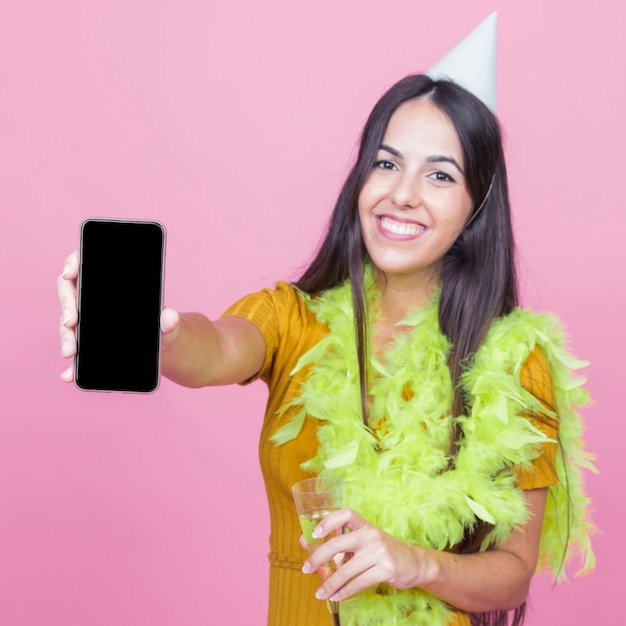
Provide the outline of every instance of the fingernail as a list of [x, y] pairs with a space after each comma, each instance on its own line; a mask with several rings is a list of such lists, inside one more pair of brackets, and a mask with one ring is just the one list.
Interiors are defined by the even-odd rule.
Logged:
[[66, 324], [70, 321], [71, 317], [71, 312], [67, 309], [63, 311], [63, 313], [62, 318], [64, 326]]
[[320, 527], [318, 525], [312, 532], [312, 537], [316, 539], [321, 538], [322, 535], [322, 531]]
[[318, 600], [322, 600], [326, 599], [326, 595], [323, 589], [324, 588], [320, 588], [316, 591], [315, 596]]
[[65, 341], [64, 341], [61, 346], [61, 353], [63, 357], [64, 357], [68, 355], [69, 347], [69, 343]]
[[304, 565], [303, 563], [302, 571], [303, 573], [308, 574], [312, 572], [310, 564], [308, 561], [305, 561]]
[[65, 264], [63, 268], [62, 274], [63, 278], [64, 276], [65, 278], [68, 273], [70, 268], [69, 269], [69, 264]]

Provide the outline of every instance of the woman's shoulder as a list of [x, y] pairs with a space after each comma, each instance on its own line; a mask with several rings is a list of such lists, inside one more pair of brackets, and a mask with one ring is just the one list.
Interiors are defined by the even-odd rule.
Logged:
[[491, 325], [487, 335], [509, 336], [512, 341], [526, 341], [530, 336], [536, 340], [547, 339], [561, 341], [565, 338], [562, 322], [556, 314], [549, 312], [540, 312], [520, 307], [516, 307], [510, 312], [495, 319]]
[[244, 296], [226, 309], [222, 316], [237, 316], [252, 318], [260, 316], [269, 317], [301, 316], [307, 312], [306, 302], [307, 296], [292, 284], [285, 281], [280, 281], [272, 288], [268, 287]]
[[265, 288], [245, 296], [233, 304], [223, 313], [222, 317], [232, 316], [241, 317], [253, 323], [263, 335], [266, 347], [266, 357], [262, 368], [258, 374], [246, 383], [259, 377], [265, 380], [290, 372], [296, 364], [299, 355], [312, 347], [326, 333], [326, 327], [318, 322], [315, 315], [307, 306], [309, 296], [290, 283], [281, 280], [272, 288]]
[[578, 359], [569, 349], [569, 338], [559, 317], [552, 313], [538, 312], [516, 307], [512, 312], [497, 319], [492, 323], [483, 343], [476, 354], [475, 362], [488, 368], [512, 375], [547, 408], [553, 410], [558, 403], [555, 399], [553, 390], [565, 392], [572, 396], [573, 404], [579, 406], [586, 403], [587, 395], [581, 387], [585, 377], [579, 378], [575, 372], [587, 366], [589, 362]]
[[518, 307], [509, 313], [497, 318], [491, 323], [479, 352], [482, 352], [514, 359], [518, 373], [525, 360], [529, 359], [528, 366], [538, 370], [553, 366], [557, 361], [572, 369], [577, 369], [586, 364], [571, 356], [568, 346], [569, 340], [563, 323], [557, 315], [547, 312], [539, 312]]
[[280, 281], [272, 288], [265, 288], [245, 296], [236, 302], [223, 313], [222, 317], [231, 316], [243, 317], [254, 324], [264, 336], [268, 350], [273, 351], [282, 346], [293, 346], [301, 341], [302, 337], [309, 336], [316, 336], [323, 334], [326, 327], [318, 321], [315, 314], [308, 306], [311, 298], [291, 283], [284, 281]]

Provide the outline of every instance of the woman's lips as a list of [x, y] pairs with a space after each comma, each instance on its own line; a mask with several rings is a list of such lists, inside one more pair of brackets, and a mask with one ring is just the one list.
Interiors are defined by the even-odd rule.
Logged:
[[426, 230], [425, 226], [416, 222], [399, 220], [386, 215], [376, 216], [376, 223], [378, 228], [382, 235], [388, 238], [398, 240], [409, 240], [414, 239], [422, 235]]

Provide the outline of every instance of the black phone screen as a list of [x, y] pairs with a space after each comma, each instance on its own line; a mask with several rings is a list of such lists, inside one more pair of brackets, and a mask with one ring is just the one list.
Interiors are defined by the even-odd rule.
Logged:
[[87, 390], [138, 392], [153, 392], [159, 385], [160, 317], [162, 298], [165, 232], [162, 225], [156, 222], [88, 219], [81, 225], [80, 268], [78, 286], [78, 316], [75, 379], [77, 387]]

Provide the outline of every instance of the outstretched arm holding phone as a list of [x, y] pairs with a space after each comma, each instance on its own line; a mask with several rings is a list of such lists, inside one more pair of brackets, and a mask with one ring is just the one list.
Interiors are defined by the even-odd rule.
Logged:
[[[163, 375], [177, 383], [189, 387], [226, 384], [239, 382], [255, 374], [261, 367], [265, 354], [265, 345], [262, 335], [252, 323], [242, 318], [234, 317], [219, 319], [213, 322], [200, 313], [181, 313], [166, 307], [161, 314], [162, 341], [161, 346], [161, 366]], [[64, 358], [75, 359], [77, 347], [75, 330], [78, 322], [77, 299], [77, 279], [79, 271], [79, 254], [75, 251], [66, 258], [63, 270], [57, 281], [58, 293], [62, 311], [60, 329], [61, 353]], [[65, 382], [74, 381], [74, 362], [60, 376]], [[116, 302], [111, 309], [110, 315], [124, 315], [124, 302]], [[124, 352], [124, 346], [119, 346], [121, 359]]]

